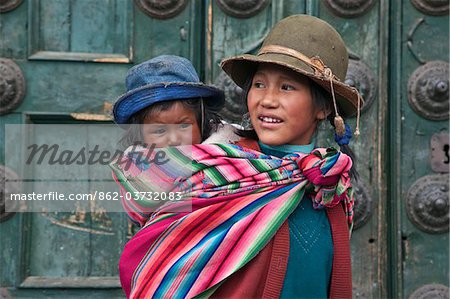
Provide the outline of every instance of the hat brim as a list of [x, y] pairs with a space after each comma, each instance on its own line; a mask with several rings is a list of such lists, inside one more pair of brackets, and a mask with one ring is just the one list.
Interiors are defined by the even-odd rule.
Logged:
[[128, 123], [131, 116], [137, 112], [159, 102], [174, 100], [179, 100], [195, 98], [204, 98], [204, 105], [216, 110], [220, 110], [223, 106], [225, 101], [223, 91], [215, 87], [200, 83], [172, 83], [166, 83], [146, 85], [128, 92], [118, 98], [114, 105], [113, 110], [114, 121], [123, 127]]
[[[259, 55], [258, 56], [249, 54], [240, 55], [226, 59], [221, 62], [221, 67], [239, 87], [243, 88], [250, 75], [254, 73], [259, 63], [269, 63], [283, 66], [308, 77], [326, 90], [331, 94], [330, 80], [324, 76], [316, 75], [311, 68], [303, 62], [295, 58], [283, 54], [271, 53]], [[358, 106], [358, 93], [350, 86], [338, 80], [333, 80], [333, 86], [340, 114], [345, 117], [349, 117], [356, 114]], [[361, 98], [360, 108], [364, 105], [364, 100]]]

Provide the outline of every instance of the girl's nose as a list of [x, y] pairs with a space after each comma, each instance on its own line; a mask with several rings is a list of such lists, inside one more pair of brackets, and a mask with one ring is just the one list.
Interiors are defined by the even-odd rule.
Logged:
[[176, 146], [181, 145], [181, 139], [180, 133], [177, 129], [177, 126], [173, 125], [172, 124], [171, 128], [168, 133], [168, 146]]
[[262, 96], [261, 105], [266, 108], [277, 108], [279, 104], [278, 97], [277, 93], [272, 89], [274, 88], [268, 88], [264, 94]]

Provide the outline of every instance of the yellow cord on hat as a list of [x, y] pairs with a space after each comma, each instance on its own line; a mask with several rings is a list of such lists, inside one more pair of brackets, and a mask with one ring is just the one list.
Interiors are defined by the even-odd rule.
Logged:
[[[343, 118], [339, 115], [337, 107], [337, 104], [334, 91], [333, 82], [333, 77], [331, 69], [327, 68], [326, 68], [324, 73], [329, 77], [330, 83], [331, 92], [333, 100], [333, 103], [335, 111], [334, 125], [336, 134], [340, 136], [344, 136], [346, 131], [345, 126], [345, 124]], [[357, 94], [358, 98], [357, 107], [357, 115], [356, 126], [354, 134], [355, 137], [358, 137], [360, 134], [360, 123], [361, 101], [361, 97], [359, 92], [355, 87], [351, 87], [353, 91]]]
[[361, 103], [361, 97], [359, 91], [354, 87], [351, 88], [356, 92], [358, 96], [357, 113], [356, 128], [354, 133], [355, 137], [358, 137], [360, 134], [359, 125], [360, 127], [360, 121]]
[[339, 115], [334, 91], [333, 82], [333, 76], [332, 72], [330, 68], [326, 68], [324, 74], [329, 77], [331, 91], [335, 112], [334, 125], [336, 134], [340, 136], [344, 136], [346, 131], [345, 126], [345, 124], [343, 118]]

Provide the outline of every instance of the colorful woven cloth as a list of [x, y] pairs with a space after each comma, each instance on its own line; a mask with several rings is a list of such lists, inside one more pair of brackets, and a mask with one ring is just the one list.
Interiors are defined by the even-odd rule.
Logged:
[[[176, 298], [207, 297], [228, 277], [246, 264], [263, 248], [301, 201], [305, 192], [311, 196], [315, 208], [332, 207], [342, 203], [351, 229], [353, 214], [353, 194], [348, 172], [352, 164], [348, 156], [333, 149], [316, 149], [309, 154], [294, 153], [279, 159], [236, 145], [202, 144], [163, 149], [168, 158], [167, 163], [160, 165], [147, 163], [153, 158], [143, 160], [138, 158], [148, 154], [147, 149], [141, 148], [136, 151], [128, 151], [122, 159], [111, 164], [113, 175], [121, 188], [122, 194], [135, 195], [131, 200], [124, 200], [123, 204], [130, 217], [146, 229], [155, 231], [150, 249], [135, 270], [132, 280], [131, 298], [154, 298], [165, 297]], [[185, 200], [177, 201], [159, 201], [145, 200], [139, 192], [155, 191], [180, 192]]]

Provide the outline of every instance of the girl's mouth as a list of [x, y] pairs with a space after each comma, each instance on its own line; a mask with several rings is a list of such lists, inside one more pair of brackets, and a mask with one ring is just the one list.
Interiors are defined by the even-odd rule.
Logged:
[[283, 120], [273, 116], [266, 116], [262, 115], [258, 117], [260, 127], [268, 129], [275, 129], [279, 127], [283, 122]]
[[266, 123], [279, 123], [283, 122], [282, 120], [274, 117], [263, 116], [259, 116], [258, 119], [263, 122]]

